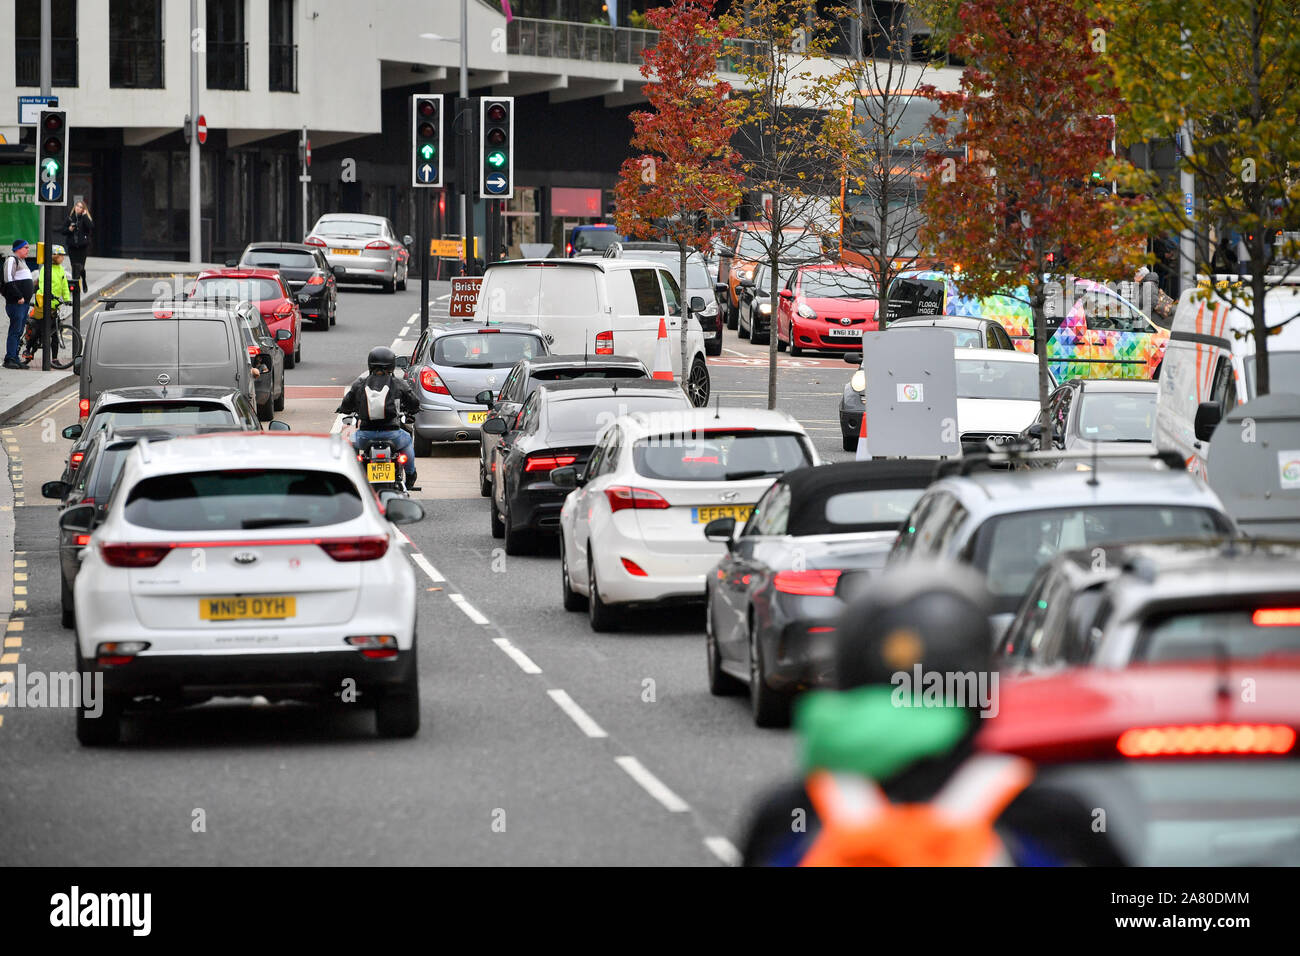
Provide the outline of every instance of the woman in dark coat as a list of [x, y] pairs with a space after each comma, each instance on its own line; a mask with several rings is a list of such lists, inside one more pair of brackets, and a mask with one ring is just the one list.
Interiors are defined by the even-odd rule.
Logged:
[[86, 203], [79, 199], [74, 203], [63, 232], [67, 238], [68, 255], [71, 261], [73, 281], [80, 283], [82, 291], [86, 291], [85, 264], [94, 230], [94, 223]]

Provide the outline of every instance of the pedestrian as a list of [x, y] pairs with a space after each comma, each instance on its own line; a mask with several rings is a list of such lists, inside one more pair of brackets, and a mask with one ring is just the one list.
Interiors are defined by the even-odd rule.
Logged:
[[24, 369], [18, 357], [22, 336], [31, 307], [31, 303], [34, 293], [33, 275], [25, 262], [30, 243], [20, 238], [13, 241], [11, 255], [6, 257], [3, 267], [3, 284], [2, 289], [9, 326], [3, 367], [7, 369]]
[[85, 276], [85, 264], [94, 230], [94, 223], [87, 204], [79, 198], [73, 205], [63, 232], [67, 239], [67, 245], [72, 266], [72, 279], [79, 284], [82, 291], [87, 291], [87, 284]]
[[[35, 350], [41, 346], [44, 322], [46, 315], [44, 302], [48, 299], [64, 304], [71, 303], [71, 291], [63, 263], [67, 252], [62, 245], [54, 245], [51, 249], [51, 269], [50, 269], [52, 296], [45, 296], [41, 284], [43, 277], [43, 270], [38, 268], [35, 278], [35, 293], [32, 299], [33, 306], [28, 326], [28, 331], [19, 362], [25, 367], [29, 367], [34, 357]], [[49, 313], [54, 323], [58, 321], [57, 306]]]

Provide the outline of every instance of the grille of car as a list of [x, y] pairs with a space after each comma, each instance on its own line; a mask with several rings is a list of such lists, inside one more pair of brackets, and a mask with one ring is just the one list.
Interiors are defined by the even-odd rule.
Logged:
[[1000, 445], [1014, 443], [1019, 437], [1013, 433], [966, 432], [961, 434], [960, 439], [962, 447], [964, 453], [975, 453], [987, 451], [987, 442], [990, 438]]

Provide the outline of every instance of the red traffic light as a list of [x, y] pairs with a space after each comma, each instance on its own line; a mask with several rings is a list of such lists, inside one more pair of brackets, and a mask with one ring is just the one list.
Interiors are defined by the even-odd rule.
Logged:
[[63, 147], [62, 141], [54, 136], [44, 141], [42, 148], [44, 153], [58, 153], [62, 151]]
[[55, 112], [46, 116], [44, 123], [46, 130], [51, 132], [55, 132], [59, 130], [63, 127], [63, 117]]
[[506, 119], [507, 111], [505, 105], [500, 103], [493, 103], [486, 108], [486, 116], [489, 121], [494, 122], [501, 122]]
[[421, 116], [426, 118], [433, 117], [436, 113], [436, 106], [434, 100], [420, 100], [417, 107], [418, 111]]
[[503, 145], [506, 140], [506, 134], [504, 130], [497, 128], [493, 128], [487, 134], [487, 140], [490, 145], [497, 146]]
[[418, 130], [418, 135], [422, 138], [432, 138], [435, 134], [434, 126], [428, 122], [424, 122], [419, 125]]

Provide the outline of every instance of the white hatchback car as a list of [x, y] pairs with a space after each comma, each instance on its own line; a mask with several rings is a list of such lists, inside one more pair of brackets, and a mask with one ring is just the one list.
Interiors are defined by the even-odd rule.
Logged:
[[197, 703], [215, 696], [265, 696], [272, 699], [327, 699], [354, 687], [362, 704], [375, 707], [379, 734], [411, 737], [419, 727], [415, 577], [396, 525], [418, 520], [424, 513], [418, 503], [394, 497], [382, 507], [366, 483], [350, 445], [338, 437], [279, 433], [229, 433], [139, 443], [129, 454], [103, 521], [90, 535], [75, 584], [78, 671], [103, 677], [102, 713], [77, 712], [77, 733], [82, 744], [110, 744], [118, 738], [121, 715], [143, 697], [168, 707]]
[[619, 417], [604, 429], [582, 475], [573, 467], [554, 470], [549, 479], [558, 486], [575, 488], [565, 500], [560, 519], [562, 592], [565, 609], [580, 610], [586, 604], [594, 631], [608, 631], [617, 625], [624, 610], [637, 605], [704, 601], [706, 576], [724, 555], [724, 545], [707, 540], [702, 529], [715, 518], [730, 517], [744, 523], [755, 504], [776, 477], [791, 469], [820, 463], [816, 451], [802, 426], [785, 412], [747, 409], [693, 409]]

